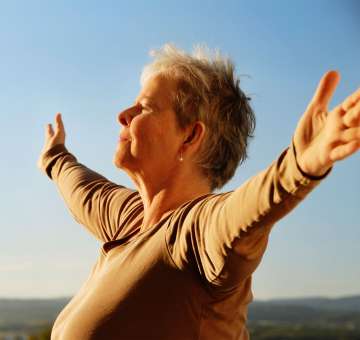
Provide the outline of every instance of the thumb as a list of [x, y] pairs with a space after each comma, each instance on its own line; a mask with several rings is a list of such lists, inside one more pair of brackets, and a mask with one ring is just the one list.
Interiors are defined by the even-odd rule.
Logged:
[[47, 124], [45, 131], [46, 137], [47, 138], [49, 138], [53, 136], [54, 135], [54, 131], [52, 125], [53, 124]]
[[311, 106], [316, 106], [322, 110], [326, 111], [329, 103], [331, 99], [340, 80], [340, 75], [337, 71], [331, 70], [324, 74], [322, 78], [319, 83], [315, 93], [310, 103]]

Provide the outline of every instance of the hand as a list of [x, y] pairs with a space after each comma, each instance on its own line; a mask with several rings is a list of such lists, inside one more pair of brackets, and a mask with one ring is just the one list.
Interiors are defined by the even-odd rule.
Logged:
[[321, 176], [337, 161], [344, 159], [355, 153], [360, 147], [360, 88], [344, 100], [341, 104], [334, 108], [331, 112], [327, 112], [328, 105], [340, 79], [339, 73], [335, 71], [329, 71], [322, 77], [314, 96], [300, 120], [296, 128], [293, 138], [299, 167], [307, 174], [315, 176]]
[[52, 124], [47, 124], [46, 128], [45, 129], [45, 141], [44, 146], [42, 150], [37, 164], [40, 169], [42, 168], [42, 157], [46, 151], [47, 151], [57, 144], [64, 144], [65, 142], [65, 130], [63, 122], [62, 123], [61, 113], [57, 113], [55, 117], [55, 132], [53, 129]]

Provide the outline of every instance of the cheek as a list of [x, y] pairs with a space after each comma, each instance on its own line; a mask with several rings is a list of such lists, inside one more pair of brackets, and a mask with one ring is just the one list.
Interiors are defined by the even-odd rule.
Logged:
[[134, 139], [133, 142], [133, 146], [144, 156], [145, 154], [150, 156], [154, 156], [154, 152], [158, 157], [161, 157], [160, 151], [167, 140], [164, 132], [165, 128], [158, 124], [160, 123], [148, 116], [143, 115], [135, 117], [131, 123], [130, 132]]
[[131, 123], [130, 130], [131, 135], [133, 136], [135, 140], [134, 147], [141, 149], [141, 153], [145, 152], [148, 155], [152, 157], [156, 155], [158, 159], [164, 158], [167, 159], [172, 158], [175, 153], [176, 155], [176, 144], [177, 146], [176, 132], [173, 126], [169, 122], [163, 121], [160, 122], [149, 116], [142, 115], [135, 117]]
[[148, 139], [147, 134], [149, 127], [148, 119], [143, 117], [144, 116], [136, 116], [132, 121], [130, 127], [130, 133], [133, 138], [137, 141], [141, 141], [146, 140]]

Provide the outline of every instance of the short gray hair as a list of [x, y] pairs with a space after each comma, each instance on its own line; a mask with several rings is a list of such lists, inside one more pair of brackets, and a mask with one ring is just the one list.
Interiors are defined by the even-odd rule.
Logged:
[[150, 78], [158, 74], [177, 80], [177, 89], [173, 99], [173, 103], [179, 126], [182, 129], [198, 120], [203, 122], [206, 127], [206, 133], [197, 158], [196, 162], [202, 172], [208, 179], [212, 190], [219, 189], [232, 178], [237, 168], [247, 157], [248, 139], [252, 137], [255, 127], [255, 115], [249, 103], [249, 99], [239, 87], [240, 79], [236, 76], [234, 63], [227, 57], [222, 56], [218, 50], [211, 52], [205, 45], [199, 45], [194, 48], [194, 52], [190, 55], [170, 44], [166, 44], [160, 49], [149, 52], [155, 58], [152, 62], [144, 67], [140, 80], [142, 85]]

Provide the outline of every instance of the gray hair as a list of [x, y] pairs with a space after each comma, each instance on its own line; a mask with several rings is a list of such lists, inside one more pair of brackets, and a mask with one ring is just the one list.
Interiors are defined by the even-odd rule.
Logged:
[[217, 49], [213, 54], [205, 45], [199, 45], [194, 48], [194, 52], [190, 55], [170, 44], [166, 44], [161, 49], [151, 51], [150, 55], [154, 57], [154, 61], [144, 67], [140, 80], [142, 85], [150, 78], [158, 74], [177, 80], [177, 89], [173, 99], [174, 110], [176, 114], [179, 127], [183, 129], [196, 121], [202, 121], [206, 127], [205, 137], [195, 161], [202, 172], [208, 179], [212, 190], [219, 189], [232, 178], [237, 168], [247, 157], [248, 138], [253, 137], [253, 132], [255, 128], [255, 115], [249, 103], [249, 99], [239, 87], [240, 80], [235, 73], [235, 67], [232, 61], [227, 57], [222, 56]]

